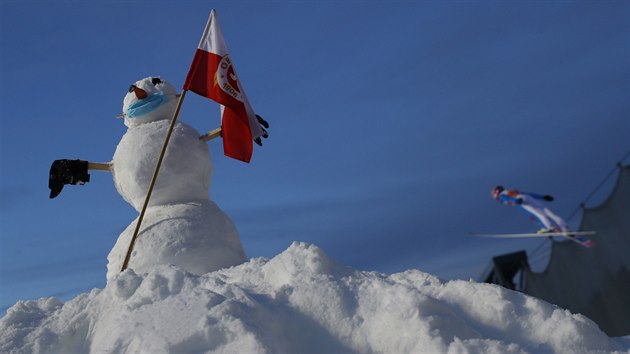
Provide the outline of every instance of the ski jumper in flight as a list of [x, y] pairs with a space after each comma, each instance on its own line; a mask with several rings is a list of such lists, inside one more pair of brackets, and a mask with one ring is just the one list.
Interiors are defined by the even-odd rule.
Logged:
[[563, 219], [552, 212], [537, 200], [553, 201], [553, 197], [549, 195], [542, 195], [531, 193], [526, 193], [513, 189], [506, 189], [502, 186], [496, 186], [492, 191], [493, 198], [503, 204], [513, 206], [518, 206], [529, 214], [542, 225], [543, 229], [539, 230], [538, 233], [553, 232], [569, 232], [570, 230], [567, 224]]

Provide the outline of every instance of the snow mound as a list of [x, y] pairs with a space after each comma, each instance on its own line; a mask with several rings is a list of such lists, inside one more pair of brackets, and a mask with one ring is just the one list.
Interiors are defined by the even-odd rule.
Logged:
[[110, 279], [104, 289], [95, 289], [63, 304], [54, 298], [17, 302], [0, 321], [0, 353], [177, 353], [251, 352], [256, 353], [311, 353], [334, 352], [357, 353], [589, 353], [630, 352], [630, 343], [608, 337], [590, 320], [531, 297], [493, 285], [462, 281], [445, 282], [431, 275], [415, 270], [390, 275], [355, 270], [337, 263], [329, 258], [317, 246], [294, 242], [286, 251], [269, 260], [257, 258], [234, 267], [200, 275], [189, 274], [174, 266], [160, 265], [143, 274], [128, 270]]

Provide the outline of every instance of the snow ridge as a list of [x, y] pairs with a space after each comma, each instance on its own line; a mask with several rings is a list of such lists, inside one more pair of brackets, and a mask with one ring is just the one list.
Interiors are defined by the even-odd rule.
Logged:
[[175, 266], [161, 265], [141, 275], [129, 269], [109, 280], [105, 288], [83, 294], [64, 304], [54, 298], [17, 302], [0, 321], [0, 353], [213, 353], [217, 352], [298, 353], [342, 352], [347, 353], [591, 353], [630, 352], [630, 344], [608, 337], [589, 319], [528, 296], [493, 285], [462, 281], [445, 282], [417, 269], [391, 275], [355, 270], [331, 260], [318, 246], [295, 242], [284, 252], [271, 259], [256, 258], [234, 267], [199, 275], [186, 272]]

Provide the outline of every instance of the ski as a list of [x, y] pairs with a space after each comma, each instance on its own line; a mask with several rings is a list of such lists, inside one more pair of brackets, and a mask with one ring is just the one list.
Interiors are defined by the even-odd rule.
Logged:
[[558, 232], [536, 233], [525, 233], [503, 234], [487, 234], [469, 233], [473, 236], [484, 237], [507, 238], [535, 237], [559, 236], [580, 235], [584, 236], [589, 235], [594, 235], [597, 233], [593, 231], [575, 231], [571, 232]]
[[559, 232], [537, 233], [504, 234], [481, 234], [471, 233], [470, 235], [479, 237], [502, 238], [517, 238], [540, 237], [551, 237], [558, 236], [566, 238], [579, 244], [585, 247], [590, 247], [594, 246], [594, 241], [584, 236], [593, 235], [597, 233], [593, 231], [575, 231], [573, 232]]
[[594, 246], [595, 242], [592, 240], [588, 238], [581, 235], [576, 235], [572, 237], [568, 236], [564, 236], [572, 241], [577, 243], [585, 247], [589, 248]]

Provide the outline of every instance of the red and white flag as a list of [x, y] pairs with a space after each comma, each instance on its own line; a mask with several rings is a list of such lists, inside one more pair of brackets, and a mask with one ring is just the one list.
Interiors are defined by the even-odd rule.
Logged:
[[248, 163], [251, 158], [253, 148], [252, 139], [263, 135], [255, 114], [246, 96], [241, 83], [237, 76], [222, 33], [215, 10], [212, 10], [189, 71], [183, 89], [192, 91], [200, 95], [211, 99], [222, 105], [221, 109], [222, 115], [222, 135], [225, 155]]

